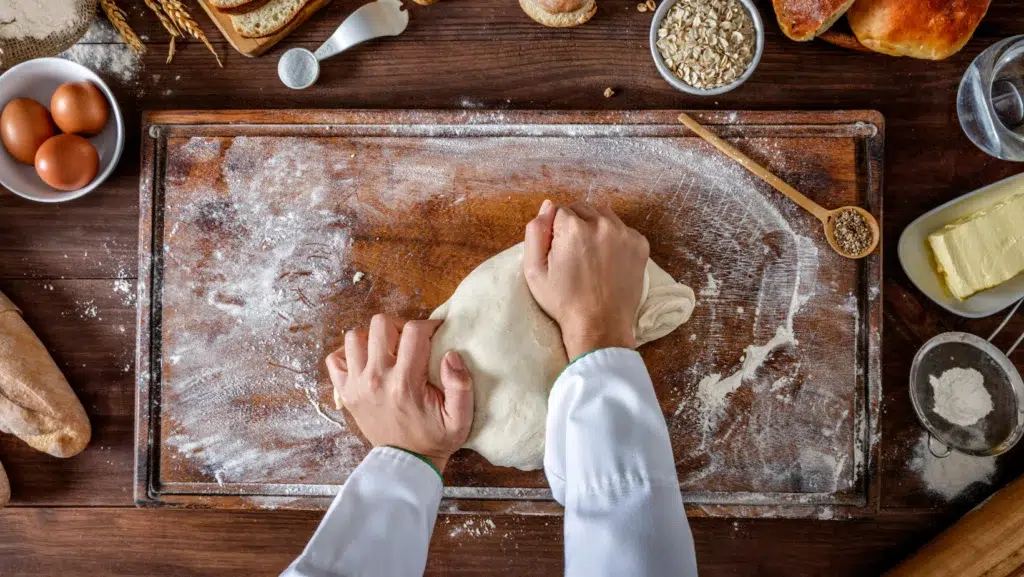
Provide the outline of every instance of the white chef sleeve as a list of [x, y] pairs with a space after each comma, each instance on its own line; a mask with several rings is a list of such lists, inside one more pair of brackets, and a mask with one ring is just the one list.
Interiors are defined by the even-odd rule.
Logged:
[[429, 543], [438, 512], [442, 491], [442, 483], [439, 475], [432, 467], [412, 454], [391, 447], [379, 447], [372, 450], [344, 484], [303, 553], [284, 572], [281, 577], [346, 577], [355, 576], [390, 577], [421, 576], [425, 569]]
[[555, 499], [565, 507], [565, 574], [570, 577], [629, 576], [657, 576], [688, 577], [698, 575], [693, 541], [685, 514], [666, 422], [656, 398], [652, 382], [640, 355], [630, 349], [613, 348], [597, 350], [576, 360], [558, 378], [549, 397], [544, 466]]

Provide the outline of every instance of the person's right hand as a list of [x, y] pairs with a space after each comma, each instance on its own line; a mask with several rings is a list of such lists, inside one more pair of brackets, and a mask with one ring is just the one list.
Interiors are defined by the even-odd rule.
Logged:
[[531, 292], [541, 308], [559, 324], [568, 357], [572, 360], [583, 354], [600, 348], [615, 347], [636, 348], [633, 327], [643, 288], [643, 276], [649, 254], [649, 244], [641, 234], [625, 225], [611, 209], [591, 207], [581, 202], [568, 207], [557, 207], [546, 199], [538, 215], [526, 227], [524, 273]]

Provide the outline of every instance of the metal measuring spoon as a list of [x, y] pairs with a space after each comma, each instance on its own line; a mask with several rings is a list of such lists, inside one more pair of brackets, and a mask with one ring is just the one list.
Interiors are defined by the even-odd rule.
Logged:
[[320, 69], [319, 62], [336, 55], [352, 47], [368, 40], [386, 36], [397, 36], [406, 29], [409, 19], [408, 11], [402, 10], [401, 0], [376, 0], [359, 8], [342, 23], [326, 42], [313, 52], [303, 48], [293, 48], [285, 52], [281, 57], [278, 64], [279, 77], [286, 86], [293, 89], [304, 89], [314, 84], [318, 78]]
[[[685, 113], [680, 113], [678, 119], [683, 125], [720, 151], [739, 163], [742, 167], [763, 180], [819, 219], [823, 226], [826, 239], [831, 248], [840, 255], [852, 259], [860, 259], [872, 253], [878, 246], [880, 239], [880, 230], [877, 220], [871, 213], [857, 206], [847, 206], [832, 210], [826, 209], [807, 197], [725, 141], [701, 125]], [[843, 251], [836, 239], [836, 217], [845, 211], [856, 211], [864, 220], [872, 236], [872, 241], [860, 252], [852, 254]]]

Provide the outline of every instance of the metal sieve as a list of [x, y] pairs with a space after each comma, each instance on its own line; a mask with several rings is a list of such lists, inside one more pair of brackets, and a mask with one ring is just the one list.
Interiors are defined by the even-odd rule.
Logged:
[[[1004, 353], [991, 343], [1022, 305], [1022, 298], [987, 340], [969, 333], [959, 332], [947, 332], [932, 338], [915, 354], [910, 375], [910, 391], [912, 403], [918, 418], [929, 434], [928, 449], [935, 457], [944, 458], [953, 450], [972, 456], [995, 456], [1010, 450], [1024, 434], [1024, 381], [1008, 357], [1024, 339], [1024, 334]], [[970, 426], [961, 426], [949, 422], [934, 412], [934, 393], [929, 378], [956, 367], [976, 369], [983, 376], [985, 388], [991, 396], [994, 408], [987, 416]]]

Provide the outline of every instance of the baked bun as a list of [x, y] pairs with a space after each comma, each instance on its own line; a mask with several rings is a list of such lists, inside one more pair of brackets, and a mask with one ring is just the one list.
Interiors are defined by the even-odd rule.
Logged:
[[827, 30], [854, 4], [854, 0], [773, 0], [773, 5], [779, 25], [786, 36], [797, 41], [810, 41]]
[[907, 56], [924, 59], [940, 60], [955, 54], [968, 42], [990, 5], [990, 0], [858, 0], [848, 13], [850, 26], [860, 43], [874, 51], [896, 56]]
[[575, 26], [586, 23], [597, 11], [596, 0], [520, 0], [520, 4], [525, 13], [537, 22], [546, 26], [555, 27], [568, 27]]

